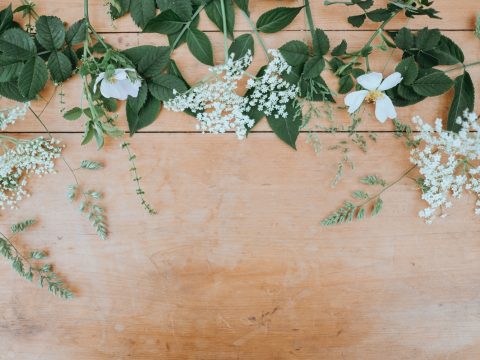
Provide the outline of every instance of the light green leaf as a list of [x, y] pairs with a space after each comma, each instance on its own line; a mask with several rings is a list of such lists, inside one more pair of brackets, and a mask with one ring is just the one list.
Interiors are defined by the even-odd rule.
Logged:
[[66, 120], [73, 121], [77, 120], [78, 119], [82, 116], [83, 112], [84, 111], [80, 108], [78, 106], [67, 111], [63, 114], [63, 116]]

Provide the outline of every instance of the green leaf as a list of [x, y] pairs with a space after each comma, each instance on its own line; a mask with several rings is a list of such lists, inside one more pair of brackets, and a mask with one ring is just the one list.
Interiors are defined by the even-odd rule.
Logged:
[[267, 116], [268, 122], [274, 133], [283, 141], [294, 149], [296, 150], [296, 141], [298, 137], [300, 128], [302, 124], [302, 120], [301, 111], [300, 107], [297, 102], [291, 101], [287, 106], [287, 111], [288, 115], [287, 118], [277, 118], [273, 115]]
[[414, 39], [413, 35], [410, 30], [404, 27], [400, 29], [395, 37], [395, 43], [397, 47], [403, 50], [407, 50], [411, 49], [414, 45]]
[[78, 119], [82, 116], [83, 112], [84, 111], [80, 108], [78, 106], [67, 111], [63, 114], [63, 116], [66, 120], [73, 121], [77, 120]]
[[442, 72], [435, 72], [417, 79], [413, 85], [413, 88], [416, 93], [423, 96], [437, 96], [442, 94], [449, 90], [453, 85], [453, 81], [446, 75]]
[[169, 35], [179, 32], [183, 27], [185, 25], [185, 21], [181, 18], [172, 10], [167, 10], [160, 13], [160, 14], [149, 21], [144, 28], [143, 32], [150, 33], [157, 33]]
[[404, 59], [397, 65], [395, 70], [401, 74], [403, 78], [402, 83], [402, 84], [407, 85], [412, 85], [413, 83], [416, 79], [418, 75], [419, 70], [418, 65], [417, 65], [413, 56]]
[[50, 55], [48, 61], [48, 68], [52, 77], [53, 81], [56, 83], [61, 83], [66, 80], [71, 76], [73, 71], [71, 63], [69, 59], [66, 55], [62, 53], [57, 51], [53, 51]]
[[1, 58], [0, 59], [0, 83], [2, 82], [6, 82], [10, 81], [16, 77], [19, 73], [20, 72], [23, 65], [23, 62], [13, 58], [3, 57]]
[[19, 77], [18, 81], [18, 85], [21, 93], [25, 98], [30, 99], [34, 99], [39, 92], [43, 89], [48, 79], [48, 71], [44, 61], [40, 57], [36, 56], [29, 60], [25, 63]]
[[130, 13], [134, 21], [139, 27], [143, 29], [152, 18], [154, 18], [156, 13], [155, 0], [135, 0], [130, 2]]
[[346, 54], [347, 46], [348, 46], [346, 40], [342, 40], [342, 42], [336, 47], [332, 50], [332, 56], [342, 56]]
[[327, 54], [330, 48], [330, 42], [328, 37], [324, 31], [320, 29], [317, 28], [315, 31], [315, 37], [313, 42], [314, 52], [317, 55], [323, 56]]
[[321, 56], [315, 56], [311, 58], [305, 63], [305, 64], [303, 72], [303, 77], [307, 79], [315, 78], [315, 77], [319, 76], [322, 71], [324, 70], [325, 66], [325, 61], [323, 57]]
[[151, 78], [164, 71], [168, 65], [170, 56], [170, 48], [165, 46], [160, 46], [158, 47], [148, 48], [148, 50], [143, 53], [143, 57], [141, 59], [138, 63], [137, 69], [140, 75], [146, 78]]
[[36, 38], [40, 45], [47, 50], [53, 51], [58, 50], [62, 48], [64, 44], [66, 35], [63, 23], [58, 17], [52, 16], [40, 16], [36, 23], [36, 27], [37, 33]]
[[235, 39], [232, 43], [228, 51], [229, 55], [234, 54], [233, 60], [237, 60], [242, 58], [248, 53], [246, 52], [250, 51], [252, 56], [254, 55], [254, 40], [252, 34], [243, 34]]
[[303, 42], [296, 40], [292, 40], [294, 41], [290, 41], [279, 48], [282, 55], [288, 64], [292, 66], [296, 66], [304, 64], [308, 59], [309, 55], [308, 46]]
[[191, 0], [157, 0], [156, 2], [161, 11], [172, 10], [176, 14], [183, 20], [188, 21], [191, 19], [193, 9]]
[[167, 101], [175, 97], [174, 90], [178, 93], [182, 93], [188, 90], [188, 88], [184, 82], [179, 78], [173, 75], [169, 74], [160, 74], [153, 78], [151, 84], [150, 82], [148, 86], [151, 93], [157, 100]]
[[128, 123], [131, 137], [135, 132], [153, 123], [159, 114], [161, 107], [161, 102], [148, 94], [147, 86], [144, 84], [140, 90], [138, 98], [129, 97], [127, 100], [126, 110]]
[[130, 0], [115, 0], [110, 2], [110, 14], [113, 20], [117, 19], [123, 16], [129, 11], [130, 5]]
[[303, 7], [297, 7], [293, 8], [285, 7], [280, 7], [268, 11], [261, 15], [257, 22], [256, 26], [259, 31], [266, 33], [274, 33], [279, 31], [283, 29], [291, 23], [299, 13]]
[[457, 118], [462, 116], [463, 112], [468, 109], [473, 112], [475, 103], [475, 89], [470, 73], [466, 72], [460, 76], [455, 79], [455, 93], [449, 113], [448, 118], [447, 126], [447, 130], [457, 132], [461, 130], [461, 125], [456, 122]]
[[0, 52], [2, 52], [2, 56], [13, 58], [20, 60], [26, 60], [30, 58], [35, 55], [37, 50], [34, 42], [32, 38], [24, 31], [18, 28], [13, 28], [4, 32], [0, 38]]
[[340, 77], [339, 86], [339, 93], [342, 94], [346, 94], [352, 90], [354, 86], [354, 82], [351, 75], [346, 75], [341, 78]]
[[5, 97], [9, 99], [21, 102], [25, 102], [29, 100], [22, 95], [18, 87], [18, 83], [15, 81], [10, 81], [8, 82], [4, 82], [0, 83], [0, 95]]
[[12, 6], [10, 3], [10, 5], [1, 11], [0, 12], [0, 34], [13, 26], [13, 15]]
[[96, 170], [100, 169], [104, 167], [103, 164], [100, 163], [95, 161], [87, 160], [82, 160], [80, 166], [80, 168], [88, 170]]
[[[221, 5], [221, 0], [213, 0], [208, 3], [205, 7], [206, 14], [212, 22], [216, 25], [219, 30], [223, 32], [223, 19]], [[229, 37], [233, 39], [234, 35], [233, 34], [234, 29], [235, 17], [232, 0], [223, 0], [225, 8], [227, 33]]]
[[447, 37], [442, 35], [439, 45], [428, 53], [437, 59], [439, 65], [453, 65], [464, 62], [465, 58], [464, 54], [461, 48], [456, 44], [451, 39]]
[[366, 15], [371, 21], [376, 22], [382, 22], [387, 20], [392, 16], [392, 12], [387, 9], [385, 9], [379, 8], [381, 9], [376, 9], [372, 11], [366, 13]]
[[84, 19], [82, 19], [72, 24], [74, 25], [70, 26], [66, 33], [66, 35], [65, 39], [68, 44], [73, 45], [79, 44], [83, 42], [86, 38], [86, 33], [87, 29], [86, 27], [86, 23]]
[[366, 15], [364, 14], [360, 14], [362, 15], [350, 16], [348, 17], [347, 21], [353, 26], [358, 28], [362, 26], [366, 19]]
[[187, 44], [189, 49], [194, 56], [201, 62], [207, 65], [214, 66], [213, 51], [212, 45], [206, 34], [201, 31], [197, 29], [188, 29], [187, 32]]
[[429, 30], [428, 28], [424, 28], [417, 33], [416, 42], [416, 47], [421, 50], [426, 51], [428, 51], [434, 49], [439, 43], [441, 38], [441, 34], [439, 30], [437, 29]]
[[236, 5], [244, 12], [248, 15], [250, 15], [249, 8], [249, 0], [235, 0]]

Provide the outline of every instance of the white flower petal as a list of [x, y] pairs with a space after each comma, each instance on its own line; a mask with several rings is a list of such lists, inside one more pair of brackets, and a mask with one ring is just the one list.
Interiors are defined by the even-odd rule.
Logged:
[[395, 72], [386, 78], [382, 83], [378, 89], [378, 90], [383, 91], [390, 89], [398, 85], [403, 79], [403, 78], [399, 72]]
[[368, 94], [368, 90], [360, 90], [362, 91], [357, 91], [350, 93], [346, 96], [344, 101], [347, 106], [349, 106], [348, 112], [351, 114], [358, 110], [364, 100]]
[[104, 79], [105, 78], [105, 74], [104, 72], [100, 74], [99, 74], [95, 82], [94, 87], [94, 94], [97, 90], [97, 87], [98, 83]]
[[357, 79], [358, 83], [364, 88], [371, 91], [377, 90], [381, 83], [383, 78], [383, 74], [375, 72], [371, 72], [364, 75], [359, 76]]
[[376, 102], [376, 106], [375, 113], [377, 119], [382, 123], [383, 123], [388, 119], [386, 118], [395, 119], [397, 116], [397, 114], [394, 106], [391, 100], [388, 96], [384, 94], [383, 97], [379, 98]]
[[127, 79], [128, 75], [127, 76], [127, 71], [124, 69], [116, 69], [114, 72], [114, 76], [113, 76], [115, 79], [120, 81], [123, 80]]
[[119, 91], [122, 95], [121, 98], [116, 98], [123, 101], [129, 97], [127, 96], [131, 96], [135, 98], [139, 95], [138, 94], [140, 87], [141, 83], [140, 81], [133, 82], [129, 79], [125, 79], [127, 80], [120, 81], [116, 84]]
[[123, 96], [118, 87], [118, 82], [114, 84], [114, 83], [109, 82], [108, 80], [104, 80], [101, 84], [100, 89], [102, 95], [106, 98], [112, 98], [121, 99]]

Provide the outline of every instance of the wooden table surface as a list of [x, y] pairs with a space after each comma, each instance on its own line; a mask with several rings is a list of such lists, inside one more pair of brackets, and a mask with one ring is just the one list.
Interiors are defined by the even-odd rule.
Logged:
[[[340, 154], [326, 150], [349, 135], [318, 133], [323, 149], [318, 156], [306, 142], [307, 134], [301, 134], [297, 153], [279, 141], [262, 123], [246, 141], [238, 141], [234, 134], [219, 136], [197, 133], [194, 118], [164, 111], [154, 125], [132, 138], [147, 196], [160, 213], [149, 217], [138, 204], [125, 155], [118, 142], [108, 141], [104, 151], [97, 152], [94, 145], [80, 146], [82, 123], [62, 120], [60, 99], [56, 96], [42, 116], [50, 130], [67, 144], [65, 155], [72, 164], [86, 158], [107, 163], [106, 169], [81, 177], [81, 184], [104, 192], [111, 234], [107, 241], [99, 240], [85, 218], [66, 199], [66, 188], [73, 180], [63, 164], [58, 163], [59, 173], [31, 182], [32, 197], [21, 204], [21, 210], [5, 213], [0, 217], [1, 228], [25, 218], [39, 218], [39, 224], [19, 239], [21, 248], [47, 248], [57, 269], [68, 281], [77, 296], [71, 301], [61, 300], [19, 278], [5, 261], [1, 261], [0, 320], [0, 358], [21, 360], [188, 359], [480, 359], [480, 222], [473, 212], [474, 198], [457, 201], [449, 216], [428, 227], [416, 215], [424, 205], [413, 182], [407, 178], [385, 194], [385, 208], [379, 217], [335, 228], [322, 228], [318, 222], [341, 204], [358, 185], [358, 178], [374, 172], [392, 181], [408, 167], [408, 149], [392, 135], [392, 124], [382, 125], [372, 119], [365, 121], [361, 130], [378, 131], [378, 142], [371, 145], [367, 155], [356, 150], [351, 154], [356, 166], [334, 190], [330, 186]], [[480, 9], [480, 0], [435, 1], [443, 20], [412, 19], [407, 24], [415, 29], [427, 26], [442, 28], [466, 50], [467, 62], [480, 59], [480, 42], [473, 35], [475, 13]], [[141, 34], [127, 16], [111, 27], [102, 0], [91, 0], [91, 14], [95, 25], [110, 42], [121, 48], [142, 44], [165, 44], [165, 38], [157, 34]], [[322, 6], [323, 1], [314, 0], [315, 25], [326, 29], [333, 45], [345, 38], [358, 47], [371, 35], [373, 26], [354, 31], [344, 19], [354, 8]], [[70, 23], [82, 16], [82, 0], [37, 0], [39, 14], [57, 15]], [[407, 121], [416, 113], [429, 120], [446, 115], [450, 94], [398, 112], [402, 121]], [[288, 39], [305, 39], [305, 19], [300, 15], [285, 33], [264, 36], [269, 47], [278, 47]], [[202, 78], [207, 71], [182, 47], [175, 55], [189, 82]], [[299, 5], [297, 1], [251, 0], [253, 19], [271, 7]], [[9, 130], [27, 137], [37, 136], [43, 129], [29, 116]], [[80, 94], [78, 78], [63, 87], [68, 108], [77, 106]], [[204, 16], [200, 27], [211, 32], [218, 60], [222, 57], [222, 37]], [[237, 32], [248, 31], [246, 23], [238, 15]], [[407, 19], [392, 22], [390, 29], [402, 27]], [[252, 72], [262, 65], [262, 56], [257, 56]], [[383, 66], [386, 57], [379, 57], [371, 65]], [[480, 71], [472, 68], [475, 84], [479, 83]], [[37, 101], [33, 107], [43, 109], [45, 102]], [[344, 113], [336, 119], [342, 123], [348, 120]]]

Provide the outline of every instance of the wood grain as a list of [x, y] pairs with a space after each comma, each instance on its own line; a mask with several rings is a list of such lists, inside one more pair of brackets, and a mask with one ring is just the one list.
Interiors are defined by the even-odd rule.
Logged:
[[[324, 228], [318, 223], [360, 187], [358, 178], [375, 173], [392, 181], [409, 166], [407, 148], [390, 133], [391, 125], [381, 126], [373, 119], [367, 119], [361, 129], [381, 132], [367, 154], [353, 148], [351, 155], [356, 170], [347, 169], [344, 180], [334, 189], [330, 187], [342, 154], [327, 149], [349, 138], [346, 134], [318, 134], [322, 150], [317, 156], [302, 133], [297, 153], [282, 143], [262, 123], [246, 141], [237, 141], [234, 134], [219, 136], [195, 133], [195, 119], [164, 111], [154, 125], [131, 139], [147, 196], [159, 213], [151, 218], [139, 205], [125, 152], [113, 141], [108, 141], [103, 152], [91, 145], [80, 147], [82, 123], [62, 120], [58, 96], [54, 98], [42, 116], [48, 127], [67, 144], [65, 156], [74, 167], [84, 158], [105, 162], [105, 170], [79, 173], [82, 186], [104, 192], [111, 234], [109, 240], [100, 242], [86, 219], [66, 199], [66, 188], [74, 180], [60, 161], [58, 174], [31, 181], [32, 197], [22, 203], [21, 210], [5, 212], [0, 218], [1, 231], [25, 217], [40, 219], [31, 231], [14, 239], [20, 249], [48, 249], [56, 269], [71, 285], [77, 298], [67, 303], [17, 277], [6, 262], [0, 261], [2, 287], [0, 291], [0, 359], [30, 360], [69, 360], [246, 359], [459, 360], [480, 358], [479, 292], [480, 264], [480, 223], [473, 213], [474, 198], [457, 200], [449, 216], [428, 227], [416, 216], [424, 204], [412, 179], [405, 179], [384, 194], [385, 208], [379, 217], [334, 228]], [[479, 9], [480, 0], [435, 1], [444, 21], [415, 20], [408, 23], [416, 29], [427, 25], [441, 28], [465, 49], [467, 61], [479, 60], [479, 42], [472, 34], [475, 13]], [[161, 36], [140, 33], [127, 16], [111, 27], [102, 0], [90, 0], [93, 22], [117, 48], [124, 48], [139, 44], [165, 44]], [[328, 30], [333, 45], [348, 37], [351, 47], [359, 46], [372, 32], [353, 30], [344, 20], [355, 8], [323, 5], [323, 1], [313, 0], [316, 25]], [[56, 14], [71, 23], [83, 15], [83, 1], [38, 0], [38, 13]], [[418, 113], [428, 121], [446, 112], [450, 96], [444, 96], [400, 112], [403, 121]], [[301, 16], [283, 33], [264, 37], [269, 46], [276, 47], [290, 39], [305, 39], [305, 19]], [[201, 79], [207, 71], [181, 47], [175, 56], [189, 81]], [[254, 19], [273, 6], [298, 6], [302, 2], [289, 0], [250, 1]], [[8, 129], [32, 138], [45, 130], [30, 116]], [[78, 79], [64, 85], [67, 107], [78, 106], [80, 92]], [[211, 34], [218, 61], [221, 57], [221, 35], [216, 31]], [[385, 56], [373, 59], [372, 67], [383, 69]], [[248, 30], [245, 21], [238, 16], [237, 33]], [[264, 62], [258, 48], [252, 72]], [[200, 28], [215, 31], [208, 19], [202, 18]], [[344, 111], [335, 116], [339, 123], [347, 122]], [[471, 69], [475, 83], [480, 80], [479, 69]], [[38, 111], [46, 102], [39, 100], [31, 105]], [[404, 26], [403, 20], [390, 24], [393, 29]], [[47, 100], [54, 90], [50, 87], [43, 95]]]

